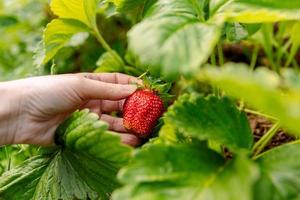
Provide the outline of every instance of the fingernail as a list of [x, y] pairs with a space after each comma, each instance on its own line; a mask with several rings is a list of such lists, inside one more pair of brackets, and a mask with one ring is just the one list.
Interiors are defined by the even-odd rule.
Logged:
[[136, 79], [132, 81], [131, 80], [131, 84], [139, 85], [143, 85], [143, 80], [141, 79]]

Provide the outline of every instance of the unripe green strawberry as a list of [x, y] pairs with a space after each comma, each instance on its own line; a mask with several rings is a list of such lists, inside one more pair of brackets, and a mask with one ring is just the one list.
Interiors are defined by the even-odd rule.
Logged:
[[146, 89], [137, 91], [127, 98], [124, 104], [123, 109], [123, 123], [126, 129], [134, 134], [138, 137], [143, 138], [147, 138], [157, 124], [158, 120], [162, 115], [164, 111], [164, 103], [160, 97], [153, 91]]

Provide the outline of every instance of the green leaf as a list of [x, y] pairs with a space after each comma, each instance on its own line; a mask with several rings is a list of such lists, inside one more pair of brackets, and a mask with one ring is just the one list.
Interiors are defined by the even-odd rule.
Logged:
[[119, 11], [129, 11], [134, 9], [146, 3], [149, 0], [113, 0], [114, 3]]
[[71, 47], [76, 47], [81, 45], [84, 44], [89, 36], [89, 33], [85, 32], [81, 32], [79, 33], [78, 33], [72, 36], [69, 41], [66, 45], [66, 46]]
[[157, 1], [147, 13], [147, 17], [152, 17], [169, 15], [170, 14], [172, 15], [177, 14], [181, 15], [182, 14], [190, 14], [194, 16], [198, 19], [202, 21], [204, 21], [204, 10], [207, 3], [207, 0], [203, 1], [183, 0], [163, 0], [161, 1]]
[[101, 72], [120, 72], [124, 71], [124, 66], [117, 60], [116, 60], [115, 56], [110, 53], [111, 52], [107, 52], [103, 54], [102, 54], [98, 61], [97, 60], [96, 66], [97, 64], [97, 69], [94, 71], [98, 73]]
[[181, 73], [185, 74], [189, 74], [199, 68], [208, 58], [216, 44], [220, 36], [220, 29], [222, 22], [210, 23], [206, 23], [199, 19], [202, 14], [201, 3], [193, 1], [181, 0], [165, 0], [163, 1], [157, 1], [152, 7], [147, 14], [147, 18], [143, 21], [135, 26], [129, 33], [129, 47], [132, 52], [138, 56], [143, 65], [149, 66], [151, 72], [156, 75], [161, 74], [166, 77], [171, 79], [177, 76]]
[[39, 181], [39, 179], [51, 161], [49, 158], [45, 158], [41, 156], [37, 156], [27, 160], [19, 166], [11, 170], [6, 172], [1, 176], [0, 181], [0, 199], [9, 199], [13, 200], [22, 199], [26, 200], [32, 199], [35, 191], [35, 188]]
[[276, 73], [264, 68], [260, 68], [253, 73], [248, 67], [240, 64], [228, 64], [221, 69], [209, 66], [202, 70], [201, 71], [198, 78], [202, 80], [207, 80], [216, 85], [232, 96], [243, 99], [246, 103], [254, 108], [279, 119], [282, 126], [288, 129], [292, 134], [300, 135], [299, 125], [300, 119], [300, 89], [299, 85], [300, 81], [300, 74], [292, 70], [283, 70], [281, 79]]
[[82, 23], [75, 20], [65, 19], [53, 19], [47, 26], [44, 32], [44, 41], [45, 55], [42, 64], [44, 64], [51, 60], [61, 48], [62, 48], [69, 42], [73, 35], [83, 32], [87, 32], [89, 31], [87, 27], [83, 24]]
[[283, 9], [292, 9], [290, 10], [300, 9], [300, 1], [290, 0], [284, 0], [286, 1], [278, 0], [235, 0], [235, 2], [240, 3], [242, 3], [252, 5], [260, 6], [268, 8]]
[[282, 1], [280, 0], [235, 0], [223, 7], [220, 11], [224, 13], [229, 17], [228, 20], [237, 22], [236, 21], [244, 23], [254, 23], [271, 22], [275, 22], [289, 20], [296, 20], [300, 19], [300, 5], [299, 1], [291, 0]]
[[190, 136], [198, 138], [202, 140], [214, 140], [230, 148], [235, 151], [237, 151], [242, 148], [247, 149], [251, 149], [253, 142], [253, 137], [246, 115], [238, 110], [233, 102], [232, 102], [227, 98], [223, 98], [219, 99], [213, 96], [206, 98], [193, 94], [189, 95], [183, 95], [170, 107], [164, 118], [167, 124], [171, 124], [186, 136]]
[[83, 111], [75, 113], [72, 117], [60, 126], [57, 134], [63, 136], [64, 143], [68, 148], [88, 153], [94, 157], [104, 161], [108, 161], [110, 165], [113, 164], [112, 168], [123, 166], [127, 162], [131, 155], [131, 148], [128, 146], [120, 143], [120, 138], [119, 134], [113, 132], [107, 131], [109, 125], [104, 122], [98, 120], [98, 115], [93, 113], [89, 113], [88, 110], [83, 110]]
[[190, 138], [186, 137], [181, 133], [179, 131], [173, 124], [167, 124], [165, 123], [161, 128], [159, 132], [159, 137], [153, 139], [166, 144], [171, 143], [171, 144], [174, 143], [174, 144], [179, 143], [183, 143], [190, 142], [191, 140]]
[[240, 41], [247, 38], [248, 37], [248, 33], [245, 29], [241, 24], [236, 22], [237, 23], [226, 23], [224, 33], [225, 31], [226, 37], [229, 41]]
[[294, 200], [299, 199], [300, 189], [300, 182], [299, 178], [300, 174], [300, 163], [298, 159], [300, 155], [300, 142], [295, 143], [287, 144], [271, 150], [263, 154], [258, 160], [261, 166], [262, 170], [262, 175], [257, 185], [256, 183], [255, 200], [285, 200], [289, 199]]
[[121, 170], [118, 177], [125, 186], [113, 193], [113, 200], [177, 200], [221, 200], [251, 200], [251, 189], [253, 184], [257, 176], [257, 170], [255, 165], [250, 160], [243, 156], [237, 158], [226, 164], [225, 160], [218, 154], [206, 148], [201, 147], [197, 145], [188, 144], [166, 145], [156, 144], [144, 148], [137, 152], [132, 162]]
[[59, 18], [69, 19], [78, 20], [80, 21], [89, 27], [92, 28], [96, 27], [96, 12], [97, 0], [52, 0], [50, 5], [51, 9], [55, 15], [59, 16]]
[[256, 32], [258, 31], [261, 26], [260, 24], [243, 24], [235, 22], [233, 23], [226, 23], [225, 26], [225, 30], [226, 38], [230, 41], [238, 42], [242, 40], [246, 39]]
[[3, 174], [0, 180], [0, 197], [13, 200], [18, 199], [26, 200], [37, 199], [59, 199], [63, 200], [76, 199], [105, 199], [110, 200], [110, 194], [119, 184], [115, 177], [121, 165], [122, 166], [127, 162], [131, 154], [131, 148], [121, 144], [118, 134], [107, 131], [108, 126], [106, 123], [99, 121], [97, 115], [84, 110], [80, 112], [76, 112], [59, 127], [57, 131], [57, 140], [62, 146], [57, 148], [57, 150], [49, 154], [30, 159], [26, 161], [20, 166]]

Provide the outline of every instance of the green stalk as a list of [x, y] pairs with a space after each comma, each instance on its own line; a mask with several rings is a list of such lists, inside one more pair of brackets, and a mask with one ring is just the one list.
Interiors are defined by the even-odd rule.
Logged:
[[274, 56], [272, 43], [273, 31], [273, 25], [269, 24], [267, 24], [262, 27], [262, 31], [264, 43], [263, 47], [264, 47], [266, 53], [270, 63], [272, 69], [278, 73], [279, 73], [279, 69], [274, 62]]
[[296, 55], [299, 48], [298, 49], [298, 44], [296, 44], [292, 43], [291, 52], [290, 50], [289, 55], [286, 62], [284, 66], [287, 67], [292, 63]]
[[94, 28], [93, 31], [94, 29], [94, 34], [96, 38], [105, 50], [111, 54], [120, 64], [124, 66], [124, 63], [122, 59], [108, 44], [100, 33], [98, 29], [99, 28]]
[[142, 79], [149, 71], [148, 70], [142, 74], [138, 77], [138, 79]]
[[245, 103], [243, 99], [240, 100], [239, 110], [243, 110], [245, 106]]
[[8, 154], [7, 147], [6, 145], [4, 148], [5, 149], [6, 159], [8, 159], [7, 171], [9, 171], [11, 168], [11, 156]]
[[279, 30], [275, 36], [277, 43], [278, 41], [278, 46], [276, 56], [276, 64], [277, 66], [281, 66], [281, 60], [283, 53], [284, 49], [283, 44], [284, 46], [284, 35], [286, 27], [286, 24], [283, 22], [279, 24]]
[[55, 63], [53, 59], [52, 64], [50, 68], [50, 74], [53, 75], [57, 74], [57, 68]]
[[257, 62], [258, 54], [259, 50], [259, 46], [260, 45], [256, 44], [253, 51], [251, 59], [250, 68], [252, 71], [254, 70]]
[[[210, 57], [211, 64], [215, 66], [217, 65], [216, 58], [216, 56], [215, 51], [213, 51]], [[218, 87], [214, 85], [212, 89], [213, 89], [213, 92], [215, 96], [219, 96], [219, 88]]]
[[264, 135], [260, 139], [253, 147], [252, 151], [254, 155], [253, 156], [255, 157], [262, 152], [265, 147], [269, 144], [271, 140], [277, 132], [280, 127], [280, 123], [278, 122], [277, 121], [268, 132]]
[[278, 120], [278, 119], [274, 117], [260, 112], [252, 110], [245, 108], [243, 110], [244, 112], [260, 116], [273, 120]]
[[213, 51], [210, 57], [211, 64], [215, 66], [217, 65], [216, 60], [216, 56], [214, 51]]
[[298, 64], [296, 60], [295, 61], [295, 56], [297, 52], [297, 49], [296, 51], [294, 50], [296, 52], [289, 52], [289, 48], [292, 48], [293, 50], [293, 46], [294, 46], [290, 38], [283, 47], [282, 50], [282, 54], [279, 56], [281, 56], [280, 59], [283, 57], [287, 59], [286, 63], [285, 63], [284, 67], [288, 67], [291, 63], [295, 69], [298, 69]]
[[278, 49], [277, 54], [277, 64], [278, 66], [281, 65], [281, 61], [283, 57], [284, 56], [289, 55], [289, 54], [288, 50], [292, 43], [291, 44], [291, 40], [290, 40], [284, 44], [282, 44], [283, 46]]
[[221, 43], [218, 43], [217, 47], [219, 60], [219, 64], [220, 66], [224, 65], [224, 56], [223, 52], [222, 45]]
[[295, 58], [294, 58], [292, 62], [292, 64], [294, 68], [294, 69], [298, 69], [299, 67], [298, 63]]

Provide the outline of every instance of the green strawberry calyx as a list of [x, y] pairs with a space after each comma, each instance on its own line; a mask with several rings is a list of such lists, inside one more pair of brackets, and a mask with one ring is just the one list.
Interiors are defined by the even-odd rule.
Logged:
[[165, 107], [166, 108], [171, 100], [174, 98], [174, 95], [172, 95], [168, 93], [170, 90], [172, 86], [172, 83], [170, 82], [166, 82], [158, 78], [155, 78], [144, 73], [144, 74], [139, 77], [143, 81], [143, 85], [138, 85], [138, 89], [152, 91], [161, 98], [164, 103]]

